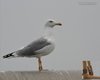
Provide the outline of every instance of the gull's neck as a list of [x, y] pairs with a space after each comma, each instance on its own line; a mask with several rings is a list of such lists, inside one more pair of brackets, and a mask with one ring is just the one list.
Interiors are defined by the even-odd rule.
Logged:
[[53, 33], [53, 28], [49, 27], [45, 27], [45, 30], [43, 36], [47, 38], [53, 38], [54, 34]]

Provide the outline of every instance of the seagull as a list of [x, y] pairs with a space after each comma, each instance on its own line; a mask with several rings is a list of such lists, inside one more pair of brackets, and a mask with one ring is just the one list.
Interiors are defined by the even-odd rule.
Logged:
[[38, 39], [32, 42], [26, 46], [21, 49], [18, 50], [10, 53], [6, 55], [3, 56], [3, 58], [8, 58], [23, 57], [36, 57], [38, 60], [38, 65], [39, 71], [42, 71], [43, 70], [41, 58], [43, 56], [45, 56], [52, 52], [55, 48], [55, 42], [53, 34], [53, 28], [56, 26], [62, 26], [62, 24], [53, 20], [48, 20], [45, 25], [45, 30], [42, 36], [43, 37], [41, 37]]

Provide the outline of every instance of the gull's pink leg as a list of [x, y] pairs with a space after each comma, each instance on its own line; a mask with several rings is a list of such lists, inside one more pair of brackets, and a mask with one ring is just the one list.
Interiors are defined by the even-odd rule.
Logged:
[[38, 57], [38, 59], [39, 71], [42, 71], [43, 69], [42, 64], [41, 57]]

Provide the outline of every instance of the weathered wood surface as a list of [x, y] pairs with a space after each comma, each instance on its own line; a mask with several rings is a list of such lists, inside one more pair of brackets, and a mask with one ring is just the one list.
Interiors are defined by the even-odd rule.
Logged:
[[81, 77], [82, 72], [80, 71], [44, 71], [40, 72], [36, 71], [6, 71], [4, 72], [0, 72], [0, 80], [82, 80], [82, 75]]

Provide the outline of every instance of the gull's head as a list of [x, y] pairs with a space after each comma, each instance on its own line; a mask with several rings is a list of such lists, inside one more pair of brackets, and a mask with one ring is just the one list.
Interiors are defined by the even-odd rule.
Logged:
[[44, 25], [47, 27], [51, 27], [52, 28], [56, 26], [62, 26], [62, 24], [58, 22], [52, 21], [54, 20], [51, 20], [47, 21], [48, 22]]

